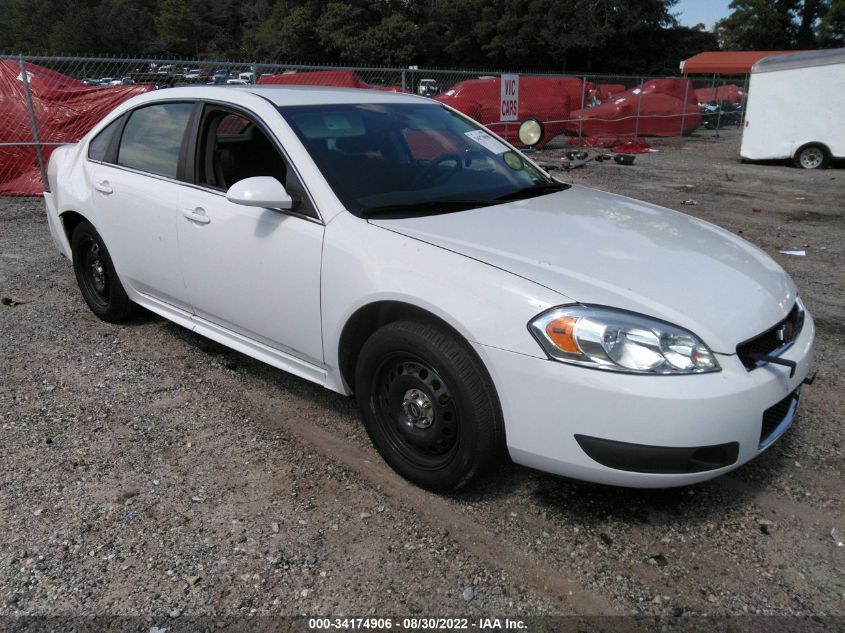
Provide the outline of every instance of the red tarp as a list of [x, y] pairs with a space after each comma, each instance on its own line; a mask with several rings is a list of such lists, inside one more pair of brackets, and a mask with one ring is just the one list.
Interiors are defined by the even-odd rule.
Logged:
[[627, 90], [623, 84], [598, 84], [593, 95], [601, 101], [604, 101], [611, 98], [615, 95], [617, 95]]
[[637, 139], [635, 140], [627, 140], [619, 144], [612, 147], [611, 151], [615, 153], [628, 154], [637, 154], [648, 153], [652, 147], [648, 143], [641, 139]]
[[695, 90], [696, 98], [699, 103], [704, 103], [728, 101], [733, 104], [738, 104], [742, 103], [744, 92], [738, 85], [731, 84], [710, 88], [700, 88]]
[[[690, 81], [685, 79], [654, 79], [627, 91], [623, 92], [595, 107], [572, 111], [571, 116], [574, 120], [565, 125], [569, 132], [577, 134], [580, 130], [582, 136], [623, 136], [636, 134], [650, 136], [676, 136], [688, 133], [700, 126], [701, 119], [695, 94]], [[583, 116], [583, 121], [577, 120]]]
[[391, 86], [378, 86], [365, 83], [353, 70], [325, 70], [327, 71], [298, 72], [261, 76], [258, 80], [257, 84], [304, 85], [315, 85], [399, 92], [401, 91], [401, 87]]
[[534, 117], [544, 123], [545, 131], [543, 139], [536, 147], [541, 147], [552, 139], [565, 131], [565, 120], [569, 118], [572, 104], [580, 105], [594, 87], [593, 83], [587, 82], [586, 89], [583, 80], [575, 77], [531, 76], [521, 76], [519, 80], [519, 97], [518, 101], [519, 121], [506, 125], [500, 122], [501, 81], [500, 77], [462, 81], [454, 85], [451, 89], [435, 98], [482, 123], [510, 142], [518, 145], [518, 130], [520, 122]]
[[[133, 96], [151, 90], [155, 86], [143, 85], [108, 87], [92, 87], [60, 73], [30, 63], [26, 65], [40, 141], [46, 143], [71, 143], [77, 141], [118, 104]], [[19, 62], [0, 59], [0, 143], [33, 142], [32, 131]], [[35, 150], [33, 146], [11, 147], [0, 147], [0, 195], [41, 195], [43, 189]], [[54, 146], [45, 146], [44, 151], [45, 167]]]

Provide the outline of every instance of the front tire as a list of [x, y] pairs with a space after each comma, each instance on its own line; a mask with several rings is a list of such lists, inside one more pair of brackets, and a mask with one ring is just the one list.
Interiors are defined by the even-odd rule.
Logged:
[[830, 154], [826, 147], [820, 144], [813, 143], [801, 147], [795, 154], [793, 161], [795, 166], [806, 169], [823, 169], [827, 167], [830, 161]]
[[137, 314], [139, 307], [129, 299], [116, 273], [110, 256], [101, 237], [89, 222], [81, 222], [74, 230], [71, 241], [74, 271], [82, 295], [89, 308], [102, 320], [114, 323], [123, 321]]
[[403, 477], [423, 488], [439, 492], [452, 492], [466, 485], [502, 454], [504, 447], [504, 431], [498, 398], [487, 372], [465, 343], [445, 328], [412, 321], [397, 321], [380, 328], [365, 342], [357, 361], [355, 377], [357, 401], [368, 433], [373, 443], [386, 462]]

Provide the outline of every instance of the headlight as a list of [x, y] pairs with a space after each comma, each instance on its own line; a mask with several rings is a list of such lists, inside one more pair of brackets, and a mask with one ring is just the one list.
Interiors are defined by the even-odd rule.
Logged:
[[552, 309], [540, 315], [529, 324], [529, 329], [550, 357], [560, 361], [599, 369], [640, 374], [690, 374], [720, 371], [720, 366], [709, 348], [693, 333], [663, 321], [627, 311], [610, 308], [572, 305]]
[[521, 143], [529, 147], [536, 145], [542, 139], [544, 132], [543, 124], [537, 119], [531, 118], [522, 122], [518, 129], [518, 137]]

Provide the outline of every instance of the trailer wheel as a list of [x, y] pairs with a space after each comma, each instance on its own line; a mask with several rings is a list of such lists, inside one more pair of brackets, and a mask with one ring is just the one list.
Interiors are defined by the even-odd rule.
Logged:
[[801, 147], [795, 154], [793, 160], [796, 167], [807, 169], [823, 169], [827, 167], [830, 161], [830, 152], [824, 145], [816, 143], [811, 143]]

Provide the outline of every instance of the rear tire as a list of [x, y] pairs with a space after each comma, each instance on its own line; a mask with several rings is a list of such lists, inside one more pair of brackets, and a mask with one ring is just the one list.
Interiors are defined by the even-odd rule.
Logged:
[[466, 485], [504, 452], [504, 429], [498, 400], [491, 380], [481, 363], [462, 340], [444, 328], [412, 321], [397, 321], [380, 328], [365, 342], [357, 361], [355, 379], [357, 401], [368, 433], [373, 443], [386, 462], [403, 477], [423, 488], [439, 492], [452, 492]]
[[87, 222], [81, 222], [75, 229], [71, 238], [74, 272], [82, 295], [89, 308], [102, 320], [114, 323], [123, 321], [138, 314], [138, 306], [129, 299], [115, 271], [113, 263], [102, 239], [92, 225]]
[[806, 169], [823, 169], [828, 166], [831, 158], [830, 153], [825, 146], [817, 143], [811, 143], [800, 148], [795, 154], [793, 160], [794, 166]]

